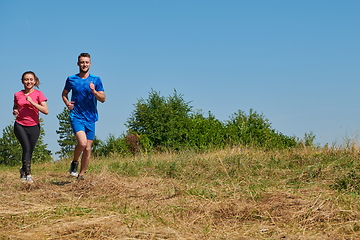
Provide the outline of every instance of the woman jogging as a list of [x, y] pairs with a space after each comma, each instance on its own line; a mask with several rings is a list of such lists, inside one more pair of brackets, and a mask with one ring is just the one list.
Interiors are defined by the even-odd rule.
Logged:
[[39, 111], [47, 115], [48, 113], [47, 99], [41, 91], [35, 89], [34, 87], [39, 87], [40, 82], [35, 73], [31, 71], [23, 73], [21, 80], [24, 86], [24, 89], [14, 94], [14, 100], [13, 113], [16, 117], [14, 127], [14, 132], [22, 147], [22, 166], [20, 169], [20, 180], [23, 182], [33, 183], [33, 179], [31, 175], [31, 166], [32, 154], [40, 134], [40, 128]]

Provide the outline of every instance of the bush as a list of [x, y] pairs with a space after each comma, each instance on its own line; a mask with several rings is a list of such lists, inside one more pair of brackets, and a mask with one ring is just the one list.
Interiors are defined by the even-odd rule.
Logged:
[[294, 147], [298, 145], [296, 138], [283, 135], [283, 134], [278, 132], [271, 128], [271, 124], [267, 118], [263, 114], [259, 114], [251, 108], [248, 115], [244, 112], [240, 110], [232, 115], [230, 119], [226, 123], [225, 130], [227, 142], [231, 145], [236, 145], [238, 144], [255, 146], [269, 148], [279, 148]]
[[128, 146], [126, 140], [124, 136], [122, 137], [114, 138], [116, 137], [112, 134], [110, 134], [108, 138], [103, 142], [100, 143], [102, 144], [98, 147], [97, 151], [97, 155], [100, 156], [110, 156], [110, 155], [115, 153], [119, 154], [126, 155], [129, 153], [128, 150]]
[[225, 135], [224, 134], [224, 124], [215, 118], [215, 117], [210, 111], [207, 118], [200, 113], [193, 114], [191, 118], [191, 127], [188, 132], [188, 147], [197, 149], [202, 150], [211, 148], [215, 148], [224, 147], [226, 143], [224, 140]]
[[[296, 138], [287, 136], [272, 129], [268, 119], [261, 115], [251, 109], [248, 115], [244, 112], [240, 110], [232, 115], [230, 119], [224, 123], [220, 122], [210, 111], [207, 118], [200, 112], [193, 112], [189, 102], [185, 102], [182, 95], [177, 94], [176, 89], [173, 95], [166, 98], [161, 96], [159, 92], [151, 91], [148, 99], [140, 99], [135, 106], [136, 108], [127, 122], [128, 132], [130, 132], [146, 139], [147, 147], [159, 150], [164, 149], [180, 150], [189, 149], [194, 149], [203, 150], [211, 148], [220, 148], [229, 145], [236, 145], [241, 144], [269, 148], [284, 148], [297, 146], [298, 142]], [[145, 147], [141, 143], [140, 147]]]
[[129, 129], [129, 131], [138, 134], [139, 136], [146, 135], [146, 137], [150, 142], [154, 148], [161, 146], [167, 148], [180, 149], [188, 144], [187, 134], [191, 123], [190, 115], [192, 107], [182, 99], [182, 95], [178, 95], [175, 90], [173, 95], [166, 98], [159, 95], [159, 92], [151, 91], [147, 100], [141, 99], [135, 105], [136, 108], [128, 120], [126, 125]]

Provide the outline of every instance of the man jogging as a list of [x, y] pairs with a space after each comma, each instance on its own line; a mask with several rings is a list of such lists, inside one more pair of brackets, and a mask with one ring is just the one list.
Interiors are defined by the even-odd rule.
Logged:
[[[79, 180], [83, 180], [88, 165], [90, 160], [91, 150], [92, 145], [95, 135], [95, 122], [98, 121], [97, 101], [105, 102], [106, 98], [102, 82], [100, 78], [89, 73], [91, 62], [90, 54], [86, 53], [81, 53], [78, 57], [77, 65], [79, 66], [79, 73], [68, 77], [66, 81], [64, 89], [62, 93], [62, 98], [65, 104], [70, 111], [70, 120], [73, 131], [77, 140], [77, 144], [74, 151], [74, 158], [70, 165], [70, 175], [75, 177]], [[82, 153], [80, 171], [78, 174], [78, 159]], [[68, 94], [72, 90], [71, 101], [69, 101]]]

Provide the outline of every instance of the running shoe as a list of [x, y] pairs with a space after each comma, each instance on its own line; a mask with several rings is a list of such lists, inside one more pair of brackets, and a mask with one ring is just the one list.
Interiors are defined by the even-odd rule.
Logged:
[[76, 177], [78, 176], [78, 171], [77, 173], [78, 169], [78, 161], [72, 161], [70, 165], [70, 169], [69, 172], [71, 176]]
[[26, 176], [25, 172], [22, 170], [22, 166], [19, 170], [20, 172], [20, 181], [22, 182], [26, 182], [27, 179]]
[[26, 177], [26, 181], [29, 183], [33, 183], [33, 179], [31, 175], [27, 175]]

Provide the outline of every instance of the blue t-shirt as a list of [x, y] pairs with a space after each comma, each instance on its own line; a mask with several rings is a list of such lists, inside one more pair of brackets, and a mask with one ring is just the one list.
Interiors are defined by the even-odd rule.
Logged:
[[74, 107], [72, 111], [71, 109], [70, 116], [71, 120], [75, 118], [80, 120], [84, 120], [90, 122], [94, 122], [98, 121], [97, 100], [95, 96], [92, 92], [90, 88], [90, 81], [95, 85], [95, 91], [104, 91], [104, 89], [100, 77], [95, 76], [90, 74], [88, 78], [84, 79], [80, 78], [77, 74], [67, 78], [64, 89], [68, 91], [68, 92], [72, 91], [71, 97], [71, 101], [74, 101]]

